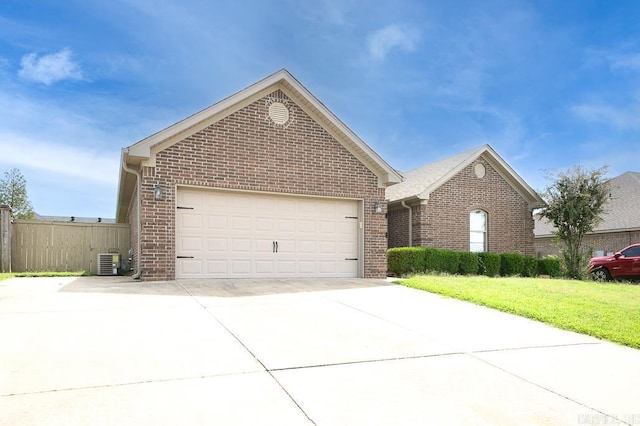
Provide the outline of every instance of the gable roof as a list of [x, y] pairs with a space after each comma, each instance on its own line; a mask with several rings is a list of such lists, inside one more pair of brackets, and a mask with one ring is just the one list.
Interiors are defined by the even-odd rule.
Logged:
[[[155, 166], [155, 154], [207, 127], [276, 90], [281, 90], [372, 172], [378, 177], [379, 187], [385, 187], [402, 181], [401, 175], [375, 152], [286, 70], [282, 69], [258, 82], [190, 116], [122, 150], [121, 163], [133, 168], [138, 168], [143, 165]], [[117, 218], [122, 218], [130, 202], [135, 184], [135, 178], [121, 167], [118, 197]]]
[[[640, 230], [640, 216], [638, 213], [638, 205], [640, 205], [640, 172], [633, 172], [629, 171], [625, 173], [609, 180], [610, 188], [610, 198], [605, 208], [606, 210], [602, 217], [602, 222], [594, 229], [594, 233], [616, 232], [634, 230]], [[536, 237], [540, 237], [551, 236], [555, 230], [552, 224], [536, 215], [534, 233]]]
[[538, 194], [487, 144], [415, 169], [404, 174], [404, 181], [387, 189], [386, 194], [390, 203], [413, 200], [425, 200], [429, 198], [430, 194], [452, 178], [463, 169], [480, 157], [484, 159], [517, 191], [528, 201], [530, 208], [542, 207], [544, 202]]

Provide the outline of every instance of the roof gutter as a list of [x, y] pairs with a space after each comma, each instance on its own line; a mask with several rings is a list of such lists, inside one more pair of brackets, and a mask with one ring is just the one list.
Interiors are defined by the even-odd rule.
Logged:
[[409, 210], [408, 227], [408, 237], [409, 247], [413, 246], [412, 239], [412, 209], [411, 207], [406, 205], [406, 204], [404, 200], [400, 202], [402, 206], [403, 207]]
[[[139, 279], [141, 275], [141, 205], [141, 177], [140, 172], [134, 169], [129, 168], [125, 160], [123, 155], [122, 163], [123, 170], [136, 176], [136, 197], [138, 205], [136, 209], [136, 214], [137, 216], [136, 221], [137, 231], [136, 235], [137, 239], [136, 250], [136, 263], [137, 269], [136, 273], [132, 277], [132, 279]], [[123, 154], [124, 154], [128, 154], [128, 148], [123, 149]]]

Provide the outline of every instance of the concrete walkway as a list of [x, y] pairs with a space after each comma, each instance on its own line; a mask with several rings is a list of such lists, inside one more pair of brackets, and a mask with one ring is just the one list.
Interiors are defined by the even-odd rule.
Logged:
[[80, 278], [22, 278], [0, 281], [0, 425], [130, 425], [152, 424], [277, 425], [570, 424], [640, 424], [640, 352], [496, 311], [391, 284], [381, 280], [292, 280], [137, 283], [126, 278], [86, 277]]

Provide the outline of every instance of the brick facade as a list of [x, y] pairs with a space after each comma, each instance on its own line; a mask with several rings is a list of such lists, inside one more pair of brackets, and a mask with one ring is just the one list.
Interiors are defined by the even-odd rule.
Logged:
[[[527, 200], [520, 194], [486, 161], [480, 158], [470, 164], [430, 194], [430, 199], [406, 204], [412, 206], [412, 245], [433, 247], [463, 251], [469, 251], [469, 213], [477, 209], [487, 212], [487, 251], [497, 253], [515, 252], [527, 255], [534, 255], [534, 222]], [[408, 210], [396, 203], [390, 206], [389, 217], [389, 247], [408, 246]], [[486, 167], [486, 175], [482, 178], [475, 177], [474, 166], [479, 162]]]
[[[142, 280], [167, 280], [175, 278], [175, 205], [176, 191], [179, 186], [192, 186], [315, 196], [364, 199], [364, 277], [384, 277], [386, 273], [387, 222], [384, 214], [375, 214], [373, 205], [377, 201], [384, 205], [384, 189], [378, 188], [378, 177], [374, 174], [281, 91], [276, 91], [157, 153], [155, 167], [142, 167], [141, 234], [141, 250]], [[292, 120], [285, 126], [275, 124], [268, 119], [268, 105], [274, 98], [287, 103], [291, 110]], [[155, 183], [163, 187], [163, 199], [154, 201], [153, 190]]]

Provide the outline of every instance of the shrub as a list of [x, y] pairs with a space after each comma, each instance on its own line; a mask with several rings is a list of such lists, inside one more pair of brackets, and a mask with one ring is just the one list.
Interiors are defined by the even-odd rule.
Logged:
[[528, 277], [536, 277], [539, 275], [538, 268], [538, 259], [532, 256], [525, 256], [524, 261], [523, 272], [523, 276]]
[[444, 272], [452, 274], [457, 274], [459, 269], [460, 260], [460, 253], [450, 250], [441, 250], [441, 272]]
[[409, 273], [422, 272], [424, 271], [424, 250], [420, 247], [395, 247], [387, 250], [387, 258], [388, 270], [395, 275], [398, 276], [404, 275]]
[[500, 255], [501, 259], [500, 273], [502, 276], [506, 276], [523, 275], [524, 265], [524, 255], [517, 253], [504, 253]]
[[459, 252], [459, 268], [458, 272], [463, 275], [473, 275], [478, 273], [479, 267], [479, 259], [477, 253], [467, 252]]
[[561, 274], [561, 262], [559, 258], [554, 256], [551, 256], [538, 259], [538, 270], [540, 274], [544, 275], [548, 275], [551, 277], [559, 277]]
[[479, 268], [478, 272], [482, 275], [485, 275], [491, 277], [497, 276], [500, 270], [501, 261], [501, 257], [499, 254], [483, 252], [484, 253], [478, 253], [478, 262]]
[[440, 250], [430, 247], [425, 247], [424, 250], [424, 262], [423, 269], [426, 271], [441, 271], [440, 269], [441, 259]]

